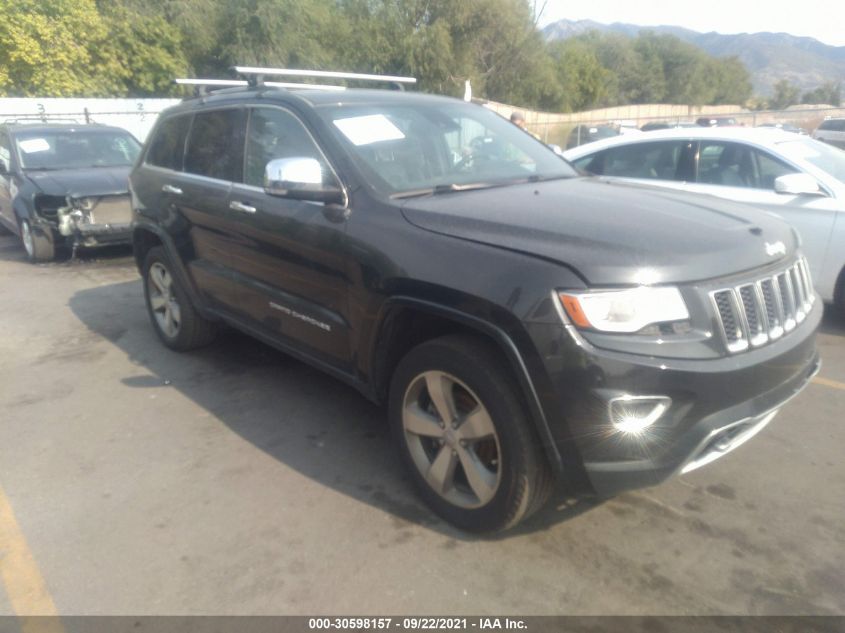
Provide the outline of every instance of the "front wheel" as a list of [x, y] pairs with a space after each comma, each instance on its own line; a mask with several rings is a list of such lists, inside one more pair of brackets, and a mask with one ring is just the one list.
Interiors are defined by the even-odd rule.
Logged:
[[39, 235], [33, 230], [29, 220], [24, 219], [20, 221], [20, 238], [28, 259], [32, 263], [53, 261], [56, 256], [55, 247], [50, 239], [43, 235]]
[[389, 404], [391, 424], [404, 460], [421, 495], [438, 515], [461, 529], [473, 532], [492, 532], [512, 527], [544, 504], [552, 487], [550, 472], [512, 378], [497, 352], [483, 340], [461, 336], [448, 336], [429, 341], [413, 349], [399, 364], [392, 379]]

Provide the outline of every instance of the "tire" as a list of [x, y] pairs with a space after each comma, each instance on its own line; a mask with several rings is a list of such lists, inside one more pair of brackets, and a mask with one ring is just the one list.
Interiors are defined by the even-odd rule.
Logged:
[[55, 260], [56, 252], [53, 242], [45, 236], [33, 231], [30, 222], [26, 218], [20, 221], [20, 236], [27, 258], [32, 263], [47, 262]]
[[[389, 398], [389, 419], [402, 457], [420, 494], [438, 516], [459, 528], [471, 532], [494, 532], [512, 527], [542, 506], [551, 492], [551, 473], [512, 377], [495, 349], [483, 340], [467, 336], [447, 336], [426, 342], [413, 349], [401, 360], [392, 377]], [[444, 416], [438, 412], [443, 409], [449, 412]]]
[[187, 351], [208, 345], [215, 337], [217, 330], [216, 324], [202, 317], [193, 306], [189, 296], [176, 277], [172, 274], [173, 266], [163, 247], [154, 247], [147, 253], [143, 267], [144, 292], [147, 309], [153, 327], [162, 342], [171, 349], [178, 351]]

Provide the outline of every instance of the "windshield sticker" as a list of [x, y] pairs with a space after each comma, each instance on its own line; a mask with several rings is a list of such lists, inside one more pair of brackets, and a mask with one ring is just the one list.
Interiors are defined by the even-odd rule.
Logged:
[[30, 139], [19, 140], [18, 147], [24, 152], [28, 154], [51, 150], [50, 146], [47, 140], [43, 138], [34, 138]]
[[405, 135], [384, 115], [378, 114], [334, 120], [334, 125], [356, 146], [366, 145], [378, 142], [403, 139]]

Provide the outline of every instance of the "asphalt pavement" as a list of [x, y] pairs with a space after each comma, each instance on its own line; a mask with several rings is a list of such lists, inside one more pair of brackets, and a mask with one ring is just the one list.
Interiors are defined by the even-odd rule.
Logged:
[[140, 281], [128, 250], [88, 253], [71, 262], [30, 265], [14, 237], [4, 236], [0, 245], [0, 614], [409, 614], [733, 614], [845, 614], [845, 318], [827, 310], [819, 340], [824, 365], [821, 373], [758, 437], [712, 465], [652, 488], [601, 503], [560, 499], [516, 530], [491, 539], [466, 535], [437, 520], [415, 496], [389, 440], [384, 412], [341, 383], [245, 336], [229, 331], [207, 349], [180, 355], [161, 346], [147, 320]]

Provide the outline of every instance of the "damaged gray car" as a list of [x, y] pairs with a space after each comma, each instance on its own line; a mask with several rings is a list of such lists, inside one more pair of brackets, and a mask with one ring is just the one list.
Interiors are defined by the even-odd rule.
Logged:
[[121, 128], [90, 124], [10, 121], [0, 125], [0, 227], [18, 235], [30, 261], [42, 262], [74, 254], [78, 247], [91, 248], [112, 244], [131, 243], [131, 209], [128, 190], [128, 174], [140, 151], [140, 143], [129, 133]]

